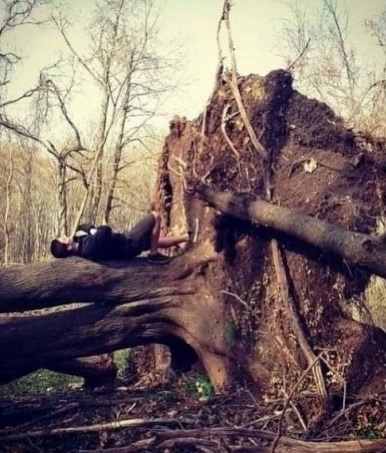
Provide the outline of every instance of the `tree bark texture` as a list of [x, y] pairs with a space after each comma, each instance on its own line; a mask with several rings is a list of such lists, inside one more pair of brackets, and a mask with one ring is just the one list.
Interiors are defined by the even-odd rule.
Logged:
[[118, 370], [110, 354], [101, 354], [103, 355], [73, 359], [55, 363], [48, 367], [51, 371], [78, 376], [84, 378], [84, 388], [108, 387], [112, 388], [114, 385]]
[[52, 368], [55, 364], [80, 357], [86, 357], [143, 344], [156, 343], [168, 345], [176, 357], [185, 348], [194, 350], [213, 380], [216, 387], [220, 389], [227, 385], [227, 352], [222, 315], [217, 300], [202, 284], [202, 269], [211, 257], [200, 252], [188, 254], [190, 261], [183, 257], [177, 258], [174, 262], [161, 268], [149, 265], [143, 258], [124, 263], [110, 263], [100, 264], [76, 258], [31, 265], [23, 268], [0, 270], [1, 312], [14, 312], [73, 302], [95, 302], [89, 305], [53, 313], [30, 316], [3, 316], [0, 320], [0, 359], [3, 365], [0, 374], [0, 382], [6, 382], [41, 367]]

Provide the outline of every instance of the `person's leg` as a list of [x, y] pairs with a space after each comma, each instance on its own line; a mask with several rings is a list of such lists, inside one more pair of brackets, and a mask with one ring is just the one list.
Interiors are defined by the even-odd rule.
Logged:
[[159, 213], [153, 211], [142, 219], [139, 223], [137, 223], [131, 231], [126, 234], [133, 242], [133, 247], [137, 255], [144, 251], [149, 250], [148, 260], [152, 262], [163, 263], [170, 261], [169, 257], [158, 253], [158, 248], [167, 248], [175, 246], [185, 242], [188, 242], [190, 237], [188, 234], [170, 237], [160, 237], [161, 229], [161, 217]]
[[141, 252], [149, 250], [148, 260], [157, 264], [165, 264], [170, 261], [170, 257], [158, 253], [161, 228], [161, 217], [158, 213], [153, 211], [138, 222], [126, 235], [131, 240], [131, 244], [130, 246], [133, 251], [133, 256], [138, 256]]
[[140, 254], [146, 250], [150, 250], [151, 246], [151, 240], [154, 229], [158, 228], [156, 220], [154, 213], [149, 213], [136, 223], [132, 229], [123, 234], [130, 240], [128, 249], [132, 250], [132, 256], [136, 256]]
[[189, 240], [189, 235], [187, 234], [178, 236], [164, 237], [160, 237], [161, 225], [161, 216], [155, 212], [151, 212], [154, 216], [155, 220], [155, 224], [151, 234], [150, 255], [154, 255], [158, 252], [158, 248], [167, 248], [171, 247], [176, 246]]
[[160, 237], [158, 241], [158, 247], [161, 248], [167, 248], [179, 245], [180, 244], [189, 241], [189, 236], [187, 233], [186, 235], [170, 237]]
[[150, 247], [150, 255], [155, 255], [158, 251], [160, 237], [161, 227], [161, 217], [159, 213], [153, 211], [150, 213], [154, 216], [155, 220], [155, 224], [151, 232]]

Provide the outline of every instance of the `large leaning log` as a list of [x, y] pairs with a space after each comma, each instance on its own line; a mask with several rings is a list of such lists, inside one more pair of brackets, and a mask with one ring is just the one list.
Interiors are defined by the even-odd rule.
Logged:
[[247, 220], [259, 225], [285, 233], [310, 245], [337, 256], [346, 261], [350, 264], [366, 268], [376, 275], [386, 278], [386, 244], [376, 236], [362, 233], [353, 232], [334, 224], [295, 211], [263, 200], [255, 200], [251, 201], [250, 197], [240, 196], [227, 192], [217, 192], [207, 186], [201, 186], [196, 189], [205, 200], [225, 214]]

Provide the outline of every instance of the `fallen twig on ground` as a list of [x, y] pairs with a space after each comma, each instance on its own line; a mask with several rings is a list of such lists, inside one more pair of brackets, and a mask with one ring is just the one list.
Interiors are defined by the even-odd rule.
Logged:
[[22, 433], [6, 435], [0, 437], [0, 442], [20, 440], [28, 438], [53, 436], [67, 434], [97, 432], [107, 430], [113, 430], [127, 428], [148, 427], [156, 425], [180, 424], [195, 424], [196, 420], [169, 418], [171, 419], [163, 418], [157, 418], [153, 419], [133, 419], [116, 421], [114, 422], [91, 425], [61, 428], [45, 429]]
[[311, 369], [313, 369], [317, 363], [319, 363], [320, 358], [322, 353], [321, 352], [307, 368], [303, 373], [295, 385], [292, 389], [287, 398], [284, 406], [279, 420], [277, 436], [274, 441], [271, 448], [271, 453], [275, 453], [276, 447], [282, 435], [282, 425], [285, 413], [290, 403], [292, 397]]
[[35, 424], [57, 416], [62, 415], [67, 412], [80, 408], [80, 403], [71, 403], [51, 412], [35, 418], [23, 424], [12, 427], [0, 432], [0, 437], [9, 435], [14, 432], [22, 430]]
[[[184, 440], [195, 441], [200, 444], [204, 445], [203, 438], [208, 437], [212, 437], [217, 440], [220, 437], [233, 437], [259, 439], [266, 441], [270, 441], [275, 440], [276, 434], [270, 431], [256, 429], [236, 428], [200, 428], [198, 429], [176, 430], [177, 431], [168, 430], [155, 433], [150, 438], [135, 442], [134, 444], [117, 448], [113, 448], [90, 450], [82, 450], [78, 453], [129, 453], [146, 450], [156, 451], [159, 448], [166, 448], [166, 445], [173, 446], [172, 441], [178, 440], [182, 446]], [[386, 448], [386, 439], [333, 442], [322, 442], [304, 441], [283, 436], [278, 441], [276, 451], [278, 453], [305, 453], [309, 452], [318, 453], [378, 453]], [[237, 452], [252, 452], [257, 453], [264, 452], [268, 452], [270, 448], [266, 445], [242, 446], [228, 445], [228, 451]], [[211, 445], [207, 444], [207, 448], [218, 448], [214, 451], [220, 452], [224, 451], [224, 447], [213, 441]], [[170, 444], [166, 444], [165, 441], [170, 441]]]

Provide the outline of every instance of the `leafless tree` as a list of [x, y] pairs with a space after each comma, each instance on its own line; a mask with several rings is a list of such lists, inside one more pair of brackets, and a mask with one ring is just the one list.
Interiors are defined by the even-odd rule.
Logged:
[[12, 183], [14, 178], [14, 159], [13, 152], [12, 148], [8, 154], [8, 165], [6, 177], [5, 190], [6, 201], [5, 208], [3, 226], [4, 231], [5, 235], [4, 260], [4, 264], [7, 266], [9, 264], [10, 246], [10, 233], [9, 218], [10, 216]]
[[[51, 68], [43, 69], [35, 86], [22, 93], [11, 98], [6, 96], [6, 87], [9, 83], [12, 72], [16, 64], [20, 61], [20, 57], [11, 51], [3, 50], [4, 36], [11, 33], [15, 29], [28, 24], [37, 26], [42, 24], [45, 20], [39, 20], [34, 17], [38, 11], [40, 6], [48, 4], [49, 0], [34, 0], [26, 1], [16, 0], [12, 1], [6, 0], [3, 4], [4, 17], [0, 25], [0, 73], [2, 93], [0, 104], [0, 126], [22, 137], [29, 139], [49, 152], [57, 160], [59, 175], [59, 198], [61, 209], [61, 213], [59, 217], [59, 233], [67, 233], [66, 200], [66, 173], [69, 168], [82, 175], [81, 170], [67, 162], [72, 153], [83, 149], [79, 132], [72, 121], [66, 107], [65, 99], [61, 91], [55, 83], [46, 76]], [[11, 117], [7, 111], [10, 107], [19, 106], [23, 101], [35, 99], [39, 104], [54, 97], [62, 116], [73, 133], [75, 145], [70, 146], [68, 150], [54, 145], [49, 139], [42, 138], [35, 128], [28, 127], [25, 123]]]
[[[0, 127], [19, 137], [17, 148], [17, 171], [9, 188], [13, 197], [9, 214], [9, 223], [15, 226], [9, 254], [12, 260], [27, 262], [46, 255], [48, 241], [53, 234], [69, 234], [76, 228], [82, 216], [89, 220], [109, 222], [114, 211], [114, 222], [120, 227], [128, 227], [128, 218], [135, 219], [149, 208], [156, 157], [162, 145], [151, 138], [154, 134], [148, 124], [159, 106], [161, 97], [171, 85], [170, 78], [164, 74], [172, 68], [171, 59], [157, 55], [157, 13], [154, 0], [138, 1], [115, 0], [102, 2], [92, 19], [89, 32], [90, 47], [84, 55], [79, 54], [70, 41], [71, 31], [69, 22], [62, 16], [51, 18], [63, 37], [70, 54], [42, 69], [34, 86], [14, 97], [8, 97], [8, 84], [21, 57], [13, 52], [12, 47], [5, 49], [0, 39], [0, 68], [1, 72]], [[33, 17], [36, 8], [49, 1], [26, 2], [28, 9], [21, 14], [22, 1], [4, 2], [4, 21], [1, 28], [0, 38], [11, 34], [16, 27], [28, 24], [42, 25], [45, 21]], [[100, 107], [94, 110], [98, 120], [81, 123], [76, 119], [74, 99], [84, 81], [87, 92]], [[4, 212], [6, 201], [6, 182], [3, 177], [0, 204]], [[62, 136], [52, 134], [59, 124]], [[35, 179], [44, 173], [45, 185]], [[4, 162], [9, 162], [9, 155], [3, 150]], [[20, 119], [19, 111], [25, 113], [25, 119]], [[4, 176], [10, 169], [4, 165]], [[16, 4], [20, 9], [15, 13]]]
[[39, 153], [38, 149], [28, 146], [28, 142], [13, 137], [9, 134], [2, 134], [0, 153], [0, 235], [0, 262], [5, 265], [16, 263], [28, 263], [47, 256], [47, 244], [49, 239], [56, 231], [57, 226], [56, 195], [55, 170], [51, 162], [44, 153]]
[[[38, 25], [43, 22], [35, 17], [36, 12], [41, 6], [50, 2], [50, 0], [3, 0], [1, 9], [2, 11], [2, 18], [0, 24], [0, 86], [1, 94], [3, 94], [3, 89], [8, 85], [15, 65], [20, 61], [20, 56], [16, 54], [13, 50], [8, 50], [4, 38], [10, 33], [17, 28], [28, 25]], [[32, 96], [34, 89], [25, 92], [14, 98], [6, 101], [1, 100], [0, 105], [2, 107], [18, 101], [23, 98]]]
[[350, 38], [350, 24], [348, 11], [341, 6], [336, 0], [321, 0], [320, 4], [321, 8], [319, 15], [314, 12], [312, 17], [308, 15], [304, 4], [299, 1], [290, 4], [291, 18], [285, 22], [281, 30], [280, 40], [283, 44], [284, 55], [288, 63], [297, 62], [289, 66], [303, 90], [329, 104], [341, 115], [345, 118], [348, 124], [358, 128], [362, 127], [364, 119], [369, 118], [372, 114], [372, 102], [370, 88], [374, 75], [368, 68], [361, 67], [358, 61], [356, 50]]
[[386, 8], [384, 8], [378, 16], [374, 18], [365, 21], [366, 28], [370, 31], [382, 53], [383, 57], [380, 63], [381, 68], [378, 74], [375, 74], [371, 80], [371, 84], [369, 88], [369, 92], [371, 100], [372, 110], [372, 131], [379, 135], [384, 136], [386, 135], [386, 129], [385, 125], [386, 117], [384, 106], [386, 101]]
[[[67, 21], [62, 17], [54, 17], [53, 21], [62, 35], [68, 48], [90, 80], [97, 88], [101, 98], [99, 116], [95, 129], [95, 137], [93, 141], [94, 159], [88, 174], [88, 186], [74, 226], [75, 229], [82, 216], [93, 222], [99, 219], [109, 222], [114, 204], [120, 173], [135, 162], [129, 157], [125, 157], [132, 143], [142, 143], [144, 127], [156, 112], [160, 95], [171, 86], [161, 76], [170, 65], [167, 59], [159, 56], [154, 50], [157, 37], [157, 15], [154, 10], [154, 0], [128, 2], [124, 0], [103, 1], [94, 17], [90, 29], [90, 49], [86, 55], [81, 55], [70, 40]], [[100, 206], [104, 198], [104, 207]]]

